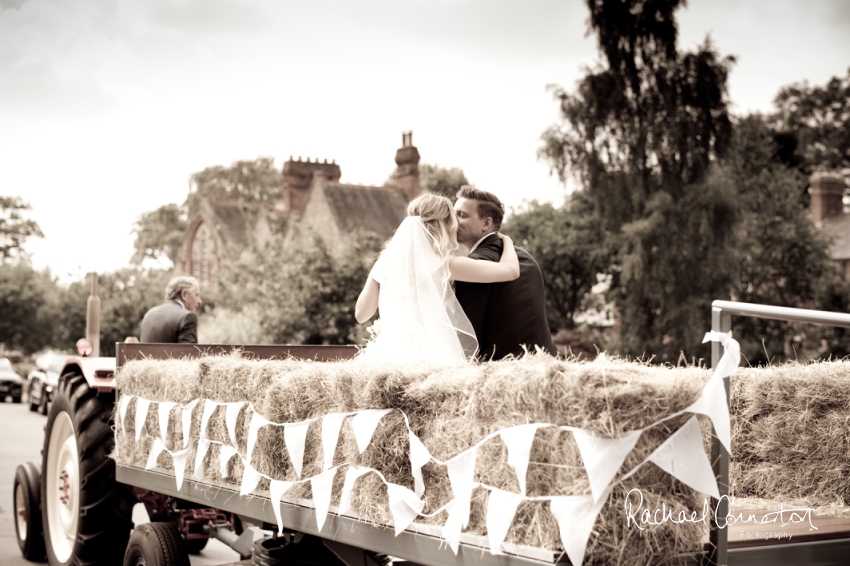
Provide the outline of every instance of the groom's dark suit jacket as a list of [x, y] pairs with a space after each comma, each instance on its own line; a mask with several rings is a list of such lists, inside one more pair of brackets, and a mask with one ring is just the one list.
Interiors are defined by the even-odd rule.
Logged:
[[[523, 248], [515, 247], [520, 267], [520, 277], [513, 281], [489, 284], [456, 282], [456, 296], [473, 326], [479, 343], [479, 356], [485, 359], [501, 359], [509, 355], [523, 355], [523, 345], [533, 352], [535, 346], [540, 346], [551, 354], [556, 355], [547, 321], [542, 273], [536, 261]], [[468, 257], [498, 262], [502, 255], [503, 241], [495, 233], [486, 237]]]

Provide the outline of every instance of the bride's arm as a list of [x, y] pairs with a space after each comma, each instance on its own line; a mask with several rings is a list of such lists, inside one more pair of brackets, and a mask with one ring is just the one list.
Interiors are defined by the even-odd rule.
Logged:
[[358, 323], [363, 323], [369, 320], [375, 313], [378, 307], [380, 288], [380, 284], [371, 277], [368, 277], [366, 283], [357, 300], [355, 308], [355, 317]]
[[500, 234], [499, 236], [503, 242], [503, 249], [501, 258], [498, 263], [485, 260], [478, 260], [465, 257], [456, 257], [451, 259], [449, 263], [452, 279], [456, 281], [461, 281], [481, 283], [488, 283], [510, 281], [517, 279], [520, 274], [518, 259], [512, 240], [507, 236]]

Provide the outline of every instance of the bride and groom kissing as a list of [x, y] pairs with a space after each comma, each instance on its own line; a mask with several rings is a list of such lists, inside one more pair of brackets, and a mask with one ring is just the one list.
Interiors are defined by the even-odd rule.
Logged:
[[[547, 322], [543, 281], [539, 266], [525, 250], [514, 246], [510, 238], [498, 233], [504, 214], [504, 206], [494, 194], [465, 185], [457, 193], [458, 199], [454, 206], [448, 198], [433, 194], [422, 194], [409, 203], [406, 216], [386, 245], [372, 269], [356, 304], [355, 317], [359, 323], [367, 322], [378, 310], [380, 318], [374, 325], [374, 336], [359, 356], [366, 361], [421, 362], [432, 364], [458, 364], [476, 359], [497, 360], [540, 348], [552, 355], [556, 355]], [[468, 257], [454, 255], [460, 243], [470, 249]]]

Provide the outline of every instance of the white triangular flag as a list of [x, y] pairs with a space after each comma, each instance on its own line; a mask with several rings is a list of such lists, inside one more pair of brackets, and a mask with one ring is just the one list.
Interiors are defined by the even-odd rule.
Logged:
[[220, 474], [222, 478], [227, 478], [229, 474], [228, 473], [228, 464], [230, 460], [237, 452], [236, 448], [225, 444], [221, 444], [219, 457], [220, 461]]
[[641, 434], [640, 430], [630, 431], [617, 438], [603, 438], [579, 429], [572, 429], [573, 435], [579, 449], [588, 477], [594, 501], [598, 501], [616, 474], [625, 459], [634, 447]]
[[409, 526], [423, 510], [425, 502], [418, 497], [414, 492], [403, 486], [391, 483], [387, 483], [387, 490], [390, 508], [394, 522], [395, 536], [397, 536]]
[[504, 554], [501, 549], [501, 544], [505, 539], [513, 520], [518, 506], [525, 498], [521, 495], [496, 489], [492, 489], [489, 496], [486, 519], [486, 525], [491, 554], [495, 555]]
[[717, 438], [731, 455], [731, 438], [729, 406], [724, 381], [715, 374], [708, 382], [697, 400], [683, 411], [704, 414], [711, 419]]
[[740, 366], [740, 346], [738, 342], [731, 337], [731, 332], [725, 333], [714, 331], [710, 331], [704, 336], [703, 343], [710, 341], [719, 341], [725, 350], [715, 369], [712, 377], [724, 378], [730, 376]]
[[474, 486], [474, 476], [477, 452], [477, 447], [474, 447], [446, 462], [447, 471], [455, 497], [455, 508], [461, 519], [461, 526], [464, 527], [468, 526], [471, 497]]
[[239, 413], [246, 402], [234, 402], [226, 404], [226, 412], [225, 419], [229, 437], [234, 448], [238, 448], [238, 445], [236, 435], [236, 425]]
[[284, 437], [288, 454], [293, 467], [298, 478], [301, 477], [307, 432], [312, 420], [308, 420], [297, 423], [288, 423], [284, 425]]
[[424, 493], [425, 486], [421, 468], [433, 459], [430, 453], [418, 437], [410, 430], [408, 434], [411, 454], [410, 458], [412, 474], [414, 478], [415, 486], [414, 490], [416, 495], [421, 498]]
[[134, 396], [128, 395], [122, 395], [118, 407], [119, 420], [122, 430], [125, 430], [125, 424], [124, 422], [127, 410], [130, 400], [134, 398]]
[[159, 456], [165, 447], [161, 439], [155, 438], [144, 469], [148, 470], [152, 469], [156, 466], [157, 460]]
[[254, 410], [250, 422], [247, 443], [247, 450], [246, 461], [250, 463], [254, 447], [257, 440], [259, 428], [271, 422]]
[[585, 553], [588, 540], [597, 517], [602, 507], [607, 500], [611, 490], [610, 486], [595, 503], [592, 495], [553, 497], [550, 502], [550, 510], [558, 523], [561, 540], [571, 564], [581, 566]]
[[716, 499], [720, 497], [716, 480], [703, 446], [703, 438], [696, 417], [691, 417], [688, 422], [656, 449], [647, 459], [695, 490], [701, 493], [710, 495]]
[[281, 509], [281, 501], [282, 497], [286, 492], [295, 482], [275, 480], [270, 481], [270, 498], [278, 525], [278, 535], [283, 535], [283, 523]]
[[158, 418], [160, 430], [160, 436], [165, 443], [167, 440], [167, 430], [169, 421], [170, 411], [176, 406], [176, 402], [158, 402]]
[[316, 514], [317, 526], [318, 530], [321, 531], [325, 522], [330, 504], [334, 478], [338, 468], [332, 468], [311, 479], [311, 487]]
[[146, 421], [150, 402], [149, 400], [136, 397], [135, 430], [135, 440], [138, 442]]
[[[463, 525], [463, 505], [458, 505], [458, 499], [456, 498], [444, 506], [444, 510], [449, 514], [441, 532], [442, 536], [445, 540], [455, 555], [457, 555], [459, 546], [460, 537]], [[468, 516], [469, 511], [468, 504], [465, 512]]]
[[195, 457], [194, 478], [199, 481], [203, 480], [205, 475], [203, 466], [205, 457], [211, 443], [209, 440], [201, 438], [198, 442], [197, 449]]
[[219, 404], [208, 399], [204, 399], [204, 404], [201, 422], [200, 434], [200, 438], [207, 439], [206, 431], [208, 423], [213, 413]]
[[356, 480], [363, 475], [372, 471], [370, 468], [351, 465], [348, 469], [345, 477], [339, 503], [338, 510], [339, 515], [347, 514], [351, 508], [351, 492]]
[[243, 475], [240, 487], [240, 496], [248, 495], [254, 491], [262, 478], [261, 474], [246, 462], [244, 462], [244, 468]]
[[323, 471], [330, 469], [333, 465], [333, 459], [336, 449], [340, 430], [346, 415], [338, 413], [332, 413], [324, 416], [322, 422], [321, 432], [324, 458]]
[[189, 451], [188, 448], [180, 451], [171, 453], [173, 461], [173, 464], [176, 482], [176, 488], [178, 492], [180, 491], [184, 478], [187, 459]]
[[380, 420], [393, 409], [370, 409], [359, 412], [351, 421], [351, 426], [355, 436], [356, 443], [360, 453], [363, 453], [370, 443], [375, 430]]
[[507, 462], [513, 469], [518, 480], [521, 495], [526, 493], [526, 481], [527, 469], [530, 456], [530, 452], [537, 429], [544, 425], [538, 424], [526, 424], [512, 427], [498, 432], [508, 451], [508, 457]]
[[182, 413], [181, 418], [182, 422], [183, 442], [183, 446], [184, 448], [188, 447], [190, 438], [191, 422], [192, 412], [200, 400], [196, 399], [182, 408]]

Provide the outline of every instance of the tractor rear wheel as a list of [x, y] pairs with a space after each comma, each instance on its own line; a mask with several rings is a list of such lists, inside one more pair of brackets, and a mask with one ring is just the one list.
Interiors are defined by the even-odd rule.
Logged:
[[131, 516], [135, 498], [130, 487], [117, 483], [115, 479], [115, 462], [108, 457], [114, 446], [114, 437], [111, 426], [115, 392], [100, 393], [90, 388], [81, 374], [72, 372], [61, 377], [48, 415], [44, 441], [41, 490], [42, 518], [49, 566], [114, 565], [122, 562], [132, 526]]

